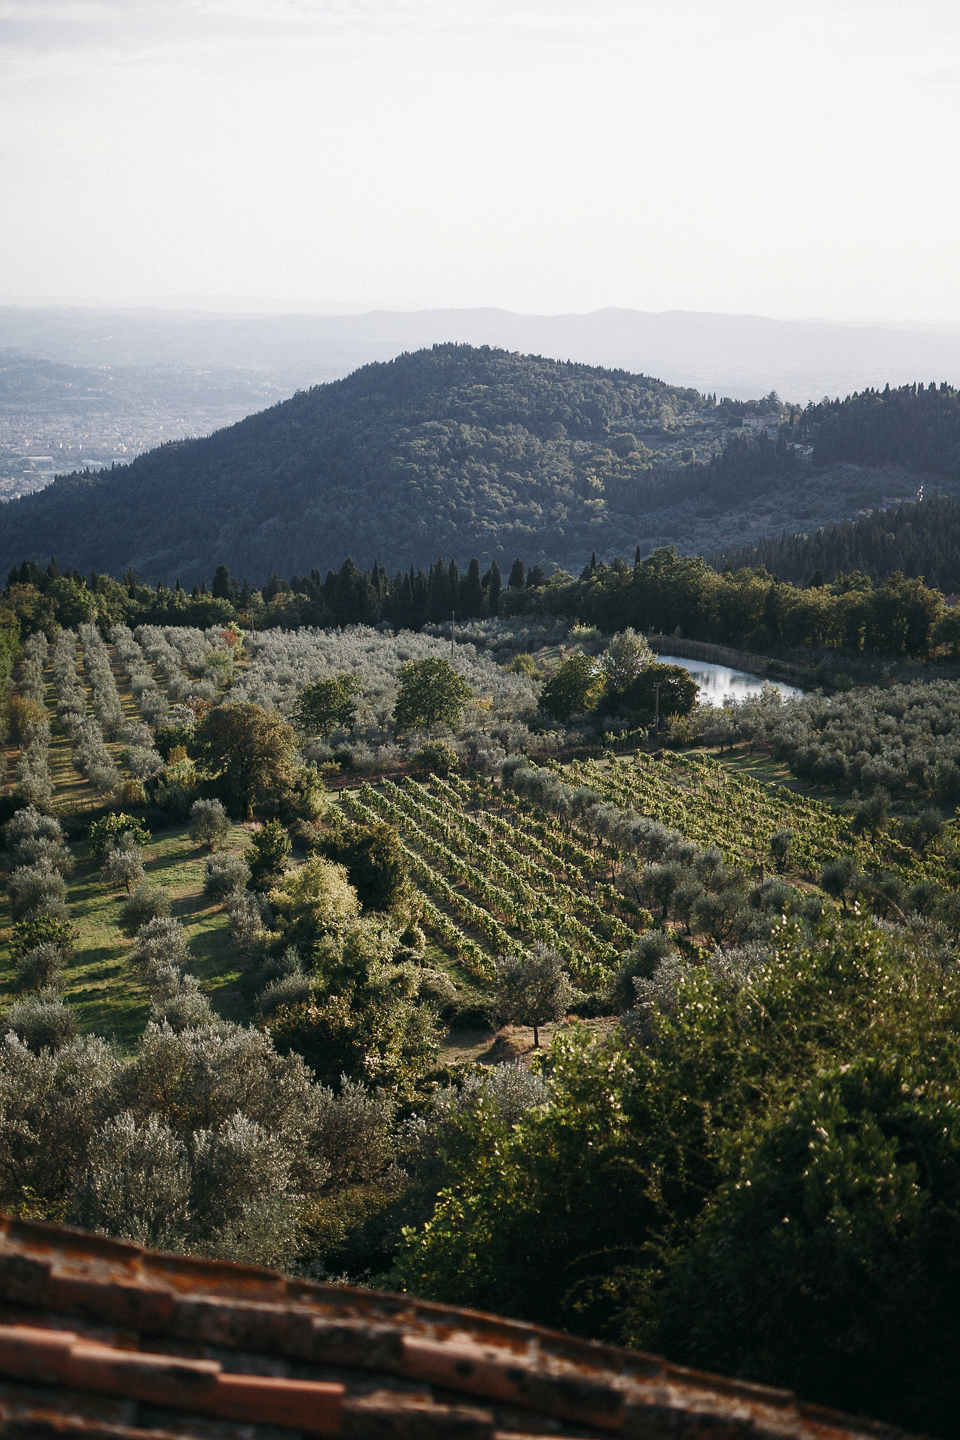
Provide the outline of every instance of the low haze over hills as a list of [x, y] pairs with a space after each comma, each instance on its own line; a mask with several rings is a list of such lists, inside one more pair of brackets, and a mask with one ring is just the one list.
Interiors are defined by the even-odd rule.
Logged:
[[370, 361], [390, 359], [402, 352], [449, 341], [502, 348], [660, 376], [668, 382], [746, 400], [776, 389], [783, 398], [803, 403], [872, 386], [897, 385], [917, 380], [960, 383], [960, 326], [908, 327], [777, 320], [759, 316], [673, 311], [655, 313], [613, 307], [581, 315], [522, 315], [494, 308], [405, 312], [377, 311], [359, 315], [221, 313], [128, 308], [7, 306], [0, 308], [0, 346], [14, 347], [78, 365], [192, 365], [245, 368], [263, 372], [287, 391], [342, 377]]

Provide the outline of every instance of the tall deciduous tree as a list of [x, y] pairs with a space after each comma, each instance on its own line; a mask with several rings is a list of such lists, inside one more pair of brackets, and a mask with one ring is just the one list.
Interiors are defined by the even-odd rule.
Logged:
[[456, 728], [461, 722], [464, 706], [472, 697], [472, 692], [463, 679], [448, 661], [438, 658], [429, 658], [408, 662], [401, 667], [399, 673], [400, 687], [394, 710], [394, 722], [399, 732], [428, 727], [441, 723]]
[[194, 745], [198, 758], [219, 777], [228, 799], [251, 816], [255, 802], [277, 798], [290, 788], [293, 778], [294, 732], [278, 713], [249, 702], [239, 702], [215, 707], [209, 711], [195, 730]]
[[363, 686], [358, 675], [342, 674], [325, 678], [308, 686], [299, 694], [294, 712], [294, 720], [298, 727], [308, 733], [328, 736], [338, 726], [352, 726], [356, 719], [356, 698]]
[[588, 710], [597, 682], [597, 671], [595, 662], [585, 654], [577, 653], [564, 662], [544, 687], [540, 696], [539, 705], [540, 711], [556, 721], [565, 722], [574, 715], [583, 714]]

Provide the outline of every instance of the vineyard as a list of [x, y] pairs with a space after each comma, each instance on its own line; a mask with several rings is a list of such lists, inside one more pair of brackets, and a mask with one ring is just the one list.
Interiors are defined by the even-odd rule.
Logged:
[[947, 872], [942, 856], [927, 851], [923, 858], [889, 832], [870, 839], [853, 834], [849, 819], [828, 803], [732, 770], [721, 762], [703, 755], [667, 754], [660, 760], [640, 752], [628, 758], [573, 763], [556, 772], [566, 781], [585, 785], [616, 805], [631, 808], [670, 827], [702, 847], [715, 846], [726, 861], [750, 872], [770, 865], [769, 839], [781, 827], [792, 829], [791, 867], [809, 880], [817, 878], [822, 867], [843, 852], [852, 853], [863, 868], [876, 865], [898, 869], [909, 883], [926, 877], [947, 885]]
[[618, 894], [610, 882], [611, 854], [539, 820], [531, 806], [482, 782], [433, 778], [426, 784], [407, 778], [401, 786], [386, 780], [378, 790], [367, 784], [357, 792], [343, 792], [340, 803], [348, 818], [362, 822], [385, 821], [397, 827], [411, 862], [411, 869], [425, 896], [423, 924], [471, 974], [481, 980], [490, 977], [493, 957], [538, 941], [554, 946], [568, 964], [573, 981], [588, 991], [601, 987], [650, 916]]
[[[574, 984], [592, 996], [604, 992], [656, 912], [679, 945], [713, 947], [767, 936], [782, 908], [825, 899], [818, 888], [822, 869], [846, 855], [862, 872], [883, 870], [898, 877], [903, 890], [931, 880], [940, 893], [951, 890], [950, 839], [921, 851], [902, 842], [908, 830], [897, 820], [869, 839], [853, 832], [850, 818], [827, 803], [760, 780], [700, 754], [636, 755], [536, 765], [525, 754], [502, 751], [483, 776], [380, 779], [329, 799], [350, 821], [388, 823], [397, 830], [421, 897], [421, 925], [431, 939], [430, 964], [446, 966], [465, 991], [487, 992], [498, 957], [542, 943], [558, 951]], [[337, 670], [336, 636], [269, 636], [240, 656], [216, 630], [115, 626], [107, 643], [94, 631], [61, 631], [53, 645], [37, 634], [25, 644], [18, 689], [26, 707], [8, 781], [16, 801], [61, 815], [173, 792], [172, 776], [154, 742], [161, 725], [190, 723], [191, 708], [244, 697], [286, 704], [304, 678]], [[110, 1024], [126, 1034], [146, 1015], [145, 997], [125, 964], [129, 946], [116, 922], [117, 899], [96, 882], [79, 843], [77, 875], [67, 875], [65, 903], [80, 940], [66, 980], [84, 1023]], [[223, 1013], [249, 1014], [252, 985], [231, 953], [226, 913], [203, 893], [203, 862], [180, 820], [169, 815], [144, 855], [147, 880], [166, 885], [206, 988], [219, 991]], [[369, 644], [380, 694], [389, 691], [392, 666], [407, 653], [390, 639], [345, 631], [343, 653], [360, 662], [359, 644]], [[789, 860], [774, 879], [794, 889], [771, 888], [771, 838], [790, 831]], [[497, 674], [491, 661], [474, 659], [471, 681]], [[498, 696], [505, 712], [527, 703], [528, 692]], [[250, 838], [237, 827], [230, 842], [235, 851]]]

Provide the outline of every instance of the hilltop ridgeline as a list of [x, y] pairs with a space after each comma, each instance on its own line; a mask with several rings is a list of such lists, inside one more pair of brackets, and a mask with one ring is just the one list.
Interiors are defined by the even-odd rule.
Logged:
[[201, 440], [170, 443], [108, 473], [64, 476], [42, 493], [0, 510], [0, 568], [54, 554], [69, 568], [117, 573], [130, 564], [147, 579], [191, 582], [209, 572], [212, 557], [259, 581], [274, 572], [337, 566], [348, 552], [362, 565], [376, 558], [393, 570], [439, 552], [502, 560], [521, 552], [544, 563], [572, 563], [597, 545], [610, 549], [636, 545], [636, 515], [662, 483], [652, 467], [701, 454], [708, 459], [726, 434], [720, 408], [699, 394], [636, 375], [465, 346], [445, 345], [365, 367], [343, 380], [313, 388]]
[[440, 553], [506, 564], [519, 552], [535, 565], [580, 568], [590, 552], [627, 555], [670, 543], [689, 553], [806, 530], [888, 503], [891, 484], [902, 495], [916, 473], [949, 494], [960, 486], [960, 394], [946, 385], [874, 391], [801, 409], [783, 405], [775, 394], [754, 402], [721, 401], [644, 376], [464, 345], [446, 344], [364, 367], [342, 380], [313, 388], [202, 439], [168, 443], [111, 472], [64, 476], [46, 489], [0, 509], [0, 573], [25, 559], [46, 563], [52, 553], [66, 568], [117, 574], [130, 565], [149, 582], [197, 581], [218, 562], [260, 584], [272, 573], [324, 572], [349, 554], [364, 568], [377, 560], [392, 573]]

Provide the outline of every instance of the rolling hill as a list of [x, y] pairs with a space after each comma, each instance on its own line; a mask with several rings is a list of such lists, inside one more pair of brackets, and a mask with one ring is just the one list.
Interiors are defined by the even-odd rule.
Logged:
[[824, 527], [916, 496], [918, 474], [926, 494], [960, 495], [957, 466], [960, 402], [954, 389], [916, 385], [790, 410], [773, 395], [756, 402], [721, 401], [641, 375], [450, 343], [365, 366], [344, 379], [311, 388], [201, 439], [172, 441], [111, 470], [62, 476], [45, 490], [0, 506], [0, 573], [25, 559], [117, 574], [130, 565], [149, 583], [195, 583], [222, 564], [260, 584], [270, 576], [338, 568], [348, 554], [363, 568], [377, 560], [391, 572], [438, 556], [509, 564], [518, 554], [529, 564], [580, 569], [592, 551], [607, 559], [674, 543], [682, 553], [732, 553], [766, 538]]
[[343, 380], [313, 388], [201, 440], [169, 443], [109, 472], [63, 476], [41, 493], [12, 502], [0, 511], [0, 568], [56, 554], [60, 566], [117, 573], [131, 563], [144, 579], [193, 582], [221, 561], [253, 578], [338, 565], [349, 552], [362, 565], [376, 559], [394, 569], [438, 553], [503, 559], [521, 553], [532, 562], [577, 563], [592, 548], [634, 548], [638, 513], [664, 495], [653, 468], [715, 453], [726, 432], [717, 408], [698, 393], [639, 376], [467, 346], [444, 345], [362, 368]]

